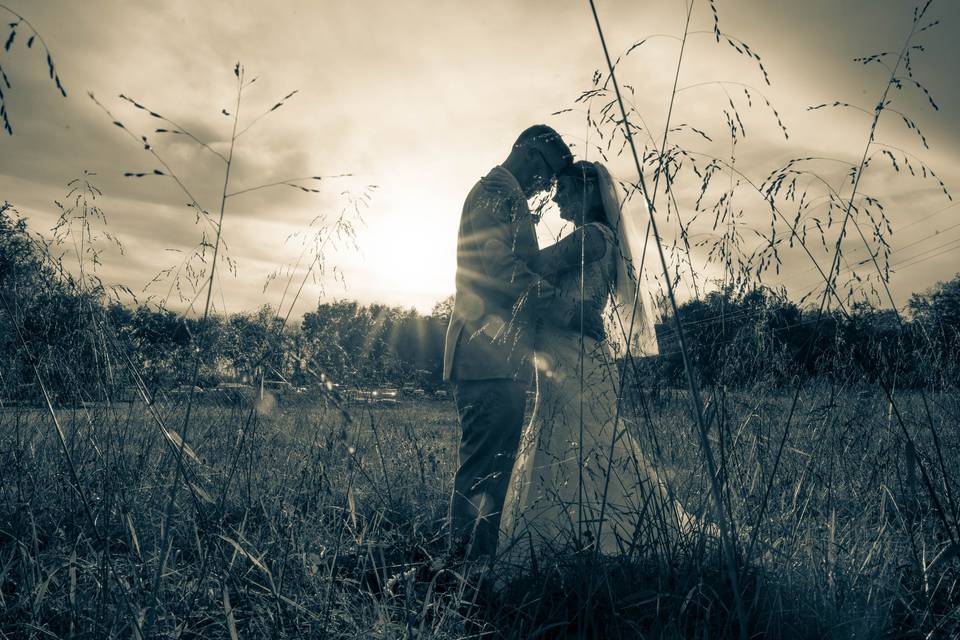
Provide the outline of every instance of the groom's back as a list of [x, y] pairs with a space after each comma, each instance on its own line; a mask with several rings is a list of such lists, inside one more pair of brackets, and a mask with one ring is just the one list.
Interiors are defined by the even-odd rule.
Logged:
[[526, 200], [515, 178], [505, 169], [498, 166], [472, 188], [465, 201], [460, 221], [457, 250], [456, 295], [445, 347], [444, 376], [446, 380], [469, 380], [527, 378], [529, 374], [530, 331], [526, 331], [526, 319], [514, 315], [517, 304], [536, 276], [530, 272], [527, 263], [538, 251], [536, 237]]

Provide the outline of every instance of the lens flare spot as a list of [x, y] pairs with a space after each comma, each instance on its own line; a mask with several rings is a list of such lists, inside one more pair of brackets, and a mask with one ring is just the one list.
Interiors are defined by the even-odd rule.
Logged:
[[264, 390], [261, 395], [256, 404], [256, 410], [259, 415], [267, 415], [273, 412], [277, 404], [275, 396], [271, 392]]

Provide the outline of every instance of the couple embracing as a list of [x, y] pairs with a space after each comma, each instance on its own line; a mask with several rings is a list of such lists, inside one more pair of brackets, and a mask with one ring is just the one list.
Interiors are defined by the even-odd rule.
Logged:
[[[521, 133], [505, 161], [482, 178], [468, 194], [461, 215], [457, 250], [456, 297], [445, 345], [444, 378], [452, 382], [462, 432], [450, 511], [452, 553], [468, 558], [485, 558], [527, 567], [543, 554], [589, 549], [612, 555], [630, 552], [655, 540], [673, 539], [694, 521], [669, 495], [634, 436], [636, 425], [624, 419], [616, 352], [642, 355], [657, 352], [650, 305], [638, 279], [645, 235], [635, 230], [640, 223], [624, 213], [616, 185], [603, 164], [574, 160], [568, 147], [556, 131], [545, 125], [535, 125]], [[550, 247], [539, 249], [528, 199], [552, 189], [562, 218], [575, 224], [574, 232]], [[533, 409], [524, 421], [528, 389], [535, 389]]]

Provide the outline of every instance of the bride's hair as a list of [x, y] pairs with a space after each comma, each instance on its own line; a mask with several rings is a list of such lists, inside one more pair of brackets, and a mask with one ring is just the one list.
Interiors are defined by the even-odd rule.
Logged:
[[593, 215], [594, 220], [610, 226], [610, 222], [607, 217], [600, 194], [600, 181], [596, 163], [582, 160], [574, 163], [560, 174], [560, 177], [568, 177], [573, 179], [580, 187], [585, 189], [588, 184], [593, 187], [592, 192], [593, 196], [591, 202], [587, 202], [587, 211]]
[[561, 175], [570, 177], [582, 184], [589, 183], [596, 185], [600, 182], [596, 166], [593, 162], [581, 160], [575, 162], [561, 173]]

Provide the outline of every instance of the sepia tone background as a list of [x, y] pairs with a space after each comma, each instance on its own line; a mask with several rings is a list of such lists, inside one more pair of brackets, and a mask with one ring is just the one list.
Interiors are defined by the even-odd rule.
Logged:
[[[223, 276], [215, 307], [227, 312], [254, 308], [280, 294], [261, 286], [278, 266], [294, 262], [300, 248], [285, 240], [317, 215], [342, 207], [341, 191], [378, 185], [357, 236], [357, 250], [343, 246], [330, 258], [342, 271], [345, 283], [314, 283], [301, 298], [295, 316], [312, 307], [316, 299], [341, 297], [415, 307], [424, 312], [453, 291], [455, 231], [463, 198], [477, 178], [502, 159], [517, 133], [530, 123], [545, 122], [560, 130], [579, 156], [596, 160], [581, 111], [550, 115], [570, 107], [604, 63], [587, 5], [577, 2], [315, 3], [194, 2], [132, 3], [10, 0], [10, 7], [26, 15], [49, 43], [69, 98], [62, 99], [47, 79], [42, 53], [17, 46], [1, 58], [13, 84], [6, 103], [16, 135], [0, 141], [0, 191], [27, 215], [34, 230], [50, 228], [57, 215], [50, 197], [83, 170], [94, 171], [110, 226], [126, 247], [126, 254], [104, 253], [103, 277], [138, 291], [200, 237], [193, 215], [166, 179], [123, 179], [123, 172], [153, 169], [151, 158], [135, 147], [85, 95], [90, 91], [135, 131], [151, 131], [156, 124], [116, 97], [123, 93], [183, 124], [218, 150], [228, 143], [230, 119], [220, 113], [231, 101], [236, 60], [258, 80], [245, 95], [247, 114], [257, 113], [294, 89], [300, 89], [276, 117], [266, 118], [240, 140], [232, 185], [240, 188], [295, 176], [353, 174], [323, 183], [320, 195], [286, 188], [265, 189], [230, 200], [224, 232], [237, 273]], [[882, 66], [853, 63], [855, 57], [898, 47], [909, 29], [911, 5], [897, 1], [724, 2], [720, 29], [747, 42], [761, 56], [773, 84], [766, 87], [755, 65], [713, 41], [713, 17], [704, 4], [694, 11], [690, 38], [672, 122], [694, 124], [717, 142], [698, 146], [723, 157], [730, 153], [721, 112], [729, 95], [717, 84], [696, 86], [701, 80], [729, 80], [760, 89], [778, 110], [791, 136], [786, 141], [769, 111], [743, 107], [748, 138], [737, 147], [737, 168], [757, 182], [791, 158], [813, 154], [858, 162], [870, 116], [851, 109], [807, 111], [807, 107], [837, 100], [872, 110], [886, 81]], [[910, 181], [880, 170], [881, 181], [864, 180], [865, 191], [883, 199], [894, 227], [892, 292], [897, 301], [953, 275], [960, 246], [957, 211], [933, 182]], [[896, 107], [911, 114], [932, 146], [922, 157], [949, 187], [959, 184], [960, 89], [952, 74], [960, 49], [951, 27], [960, 16], [958, 5], [944, 2], [935, 12], [946, 23], [925, 37], [928, 48], [916, 70], [941, 107], [935, 112], [917, 90], [898, 92]], [[653, 133], [662, 129], [679, 45], [673, 37], [654, 37], [623, 63], [621, 81], [634, 86], [636, 107]], [[612, 52], [621, 52], [641, 38], [682, 31], [684, 4], [608, 1], [600, 6]], [[210, 154], [182, 139], [151, 137], [201, 201], [212, 202], [221, 186], [222, 169]], [[796, 297], [819, 279], [804, 256], [787, 252], [780, 281]], [[887, 114], [881, 124], [881, 141], [914, 153], [921, 150], [916, 136]], [[555, 212], [548, 211], [541, 226], [542, 245], [565, 231]], [[760, 198], [737, 202], [762, 230], [768, 219]], [[705, 249], [694, 249], [695, 267], [704, 279], [721, 275], [704, 264]], [[826, 163], [819, 169], [839, 185], [846, 169]], [[615, 159], [610, 168], [621, 179], [631, 179], [631, 165]], [[709, 236], [710, 220], [692, 226], [693, 240]], [[730, 84], [728, 94], [742, 104], [742, 88]]]

